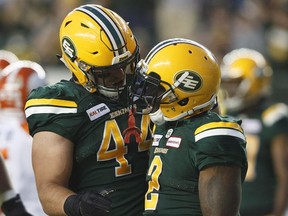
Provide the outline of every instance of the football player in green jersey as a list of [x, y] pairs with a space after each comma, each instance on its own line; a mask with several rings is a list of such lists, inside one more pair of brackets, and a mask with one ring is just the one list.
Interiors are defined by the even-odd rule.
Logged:
[[89, 216], [103, 215], [120, 216], [141, 216], [144, 209], [144, 196], [148, 186], [145, 180], [148, 164], [148, 149], [151, 143], [150, 117], [132, 113], [135, 108], [129, 105], [127, 86], [132, 80], [131, 76], [139, 57], [139, 48], [136, 40], [126, 21], [114, 12], [99, 5], [88, 4], [76, 8], [65, 17], [60, 28], [60, 41], [62, 53], [59, 57], [72, 73], [72, 79], [68, 81], [61, 81], [53, 85], [39, 88], [35, 90], [30, 94], [25, 107], [25, 112], [29, 125], [30, 133], [33, 137], [33, 163], [39, 196], [44, 210], [48, 215]]
[[238, 215], [241, 197], [241, 187], [245, 177], [247, 168], [247, 161], [245, 149], [246, 141], [239, 120], [229, 117], [223, 117], [212, 111], [214, 106], [221, 79], [219, 66], [214, 56], [207, 48], [191, 40], [180, 38], [176, 38], [159, 42], [148, 54], [145, 59], [140, 61], [137, 65], [134, 81], [131, 87], [133, 101], [144, 101], [147, 105], [146, 109], [136, 111], [145, 114], [149, 113], [152, 121], [157, 124], [155, 129], [153, 142], [149, 152], [150, 157], [149, 162], [150, 167], [147, 174], [148, 188], [145, 198], [145, 216], [156, 215], [167, 216], [171, 215], [192, 216], [233, 216]]
[[288, 159], [287, 155], [288, 149], [288, 109], [286, 105], [282, 103], [271, 103], [268, 96], [271, 95], [271, 84], [273, 73], [272, 69], [262, 54], [255, 50], [243, 48], [233, 50], [225, 55], [221, 64], [222, 72], [222, 88], [224, 93], [223, 108], [228, 114], [241, 117], [243, 122], [242, 126], [247, 138], [247, 154], [249, 166], [246, 178], [243, 185], [242, 200], [240, 211], [242, 216], [261, 216], [270, 214], [274, 216], [279, 216], [283, 215], [288, 202]]

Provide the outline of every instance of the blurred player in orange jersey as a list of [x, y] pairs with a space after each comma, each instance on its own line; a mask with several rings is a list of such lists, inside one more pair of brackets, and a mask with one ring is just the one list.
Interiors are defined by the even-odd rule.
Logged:
[[24, 105], [27, 97], [31, 90], [39, 86], [46, 84], [46, 74], [43, 68], [37, 63], [30, 61], [17, 61], [9, 65], [1, 72], [0, 85], [0, 151], [2, 152], [7, 170], [11, 180], [12, 186], [16, 193], [20, 194], [27, 211], [36, 216], [45, 215], [40, 204], [36, 188], [31, 159], [32, 139], [28, 132], [26, 120], [24, 114]]
[[18, 61], [18, 57], [13, 53], [9, 51], [5, 50], [0, 50], [0, 77], [1, 75], [1, 71], [10, 64], [14, 62]]

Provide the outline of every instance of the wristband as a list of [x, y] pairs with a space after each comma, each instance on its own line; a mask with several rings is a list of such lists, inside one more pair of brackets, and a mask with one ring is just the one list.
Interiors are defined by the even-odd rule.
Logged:
[[112, 204], [110, 199], [106, 197], [111, 191], [103, 191], [100, 193], [96, 190], [91, 190], [89, 191], [83, 192], [79, 194], [74, 194], [67, 197], [64, 203], [64, 212], [69, 216], [95, 216], [93, 215], [102, 216], [108, 216]]
[[73, 194], [75, 195], [71, 195], [65, 200], [64, 207], [64, 211], [67, 215], [68, 216], [81, 216], [80, 209], [81, 196], [79, 195]]

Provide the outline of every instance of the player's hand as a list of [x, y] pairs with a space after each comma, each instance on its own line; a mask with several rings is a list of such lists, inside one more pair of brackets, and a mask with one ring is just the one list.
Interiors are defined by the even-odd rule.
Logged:
[[66, 200], [64, 206], [65, 213], [69, 216], [80, 216], [78, 215], [85, 216], [108, 216], [111, 206], [112, 203], [110, 199], [105, 196], [110, 192], [104, 191], [99, 193], [99, 191], [95, 190], [91, 190], [80, 194], [74, 195], [69, 196]]
[[1, 209], [6, 216], [33, 216], [27, 212], [19, 195], [18, 193], [15, 197], [3, 202]]

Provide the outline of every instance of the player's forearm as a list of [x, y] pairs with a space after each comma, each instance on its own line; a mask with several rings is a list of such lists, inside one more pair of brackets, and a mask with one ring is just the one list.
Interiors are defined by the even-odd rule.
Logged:
[[44, 211], [47, 214], [51, 216], [55, 215], [56, 216], [62, 215], [66, 215], [64, 211], [64, 203], [67, 197], [70, 195], [75, 194], [72, 191], [62, 186], [54, 184], [50, 183], [52, 184], [48, 184], [41, 186], [43, 187], [38, 187], [38, 191], [40, 200]]

